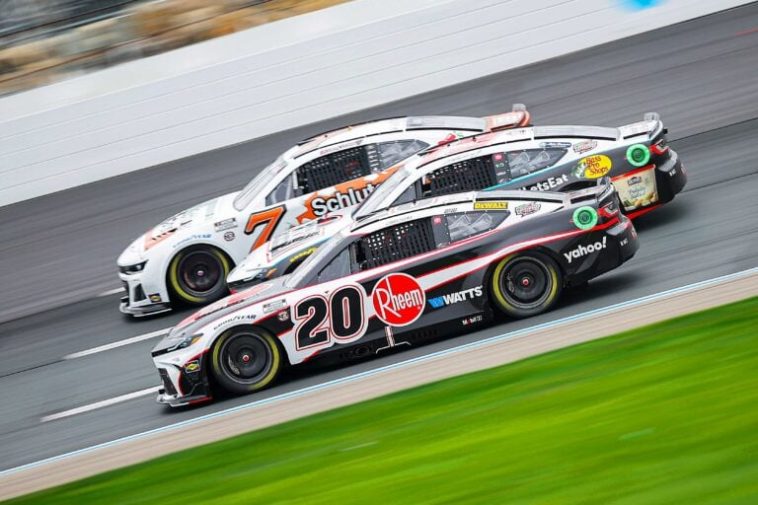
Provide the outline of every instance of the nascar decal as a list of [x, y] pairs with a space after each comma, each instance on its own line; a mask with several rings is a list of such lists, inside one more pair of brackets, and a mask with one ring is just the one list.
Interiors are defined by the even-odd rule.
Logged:
[[418, 319], [423, 312], [426, 300], [425, 293], [416, 279], [410, 275], [399, 273], [391, 273], [379, 280], [372, 291], [372, 302], [375, 313], [379, 320], [390, 326], [399, 327], [410, 325]]
[[607, 155], [593, 155], [580, 159], [577, 165], [574, 169], [572, 173], [575, 177], [583, 177], [591, 179], [597, 179], [604, 176], [609, 173], [612, 167], [612, 161]]
[[335, 291], [327, 298], [321, 295], [315, 295], [304, 299], [296, 304], [292, 313], [292, 321], [295, 326], [295, 344], [298, 351], [315, 347], [324, 347], [332, 345], [336, 342], [345, 343], [359, 339], [366, 333], [367, 321], [364, 308], [365, 292], [361, 285], [347, 285]]
[[365, 177], [352, 180], [335, 186], [333, 192], [321, 194], [317, 192], [307, 198], [303, 204], [306, 210], [296, 218], [299, 224], [309, 220], [314, 220], [328, 213], [352, 206], [362, 202], [373, 190], [396, 171], [400, 165], [396, 165], [378, 174], [373, 174]]

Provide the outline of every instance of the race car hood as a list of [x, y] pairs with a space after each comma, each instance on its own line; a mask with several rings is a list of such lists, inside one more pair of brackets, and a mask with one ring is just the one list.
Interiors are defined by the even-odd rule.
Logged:
[[[276, 302], [278, 297], [292, 291], [283, 284], [287, 277], [281, 277], [265, 283], [259, 284], [235, 294], [226, 297], [197, 311], [177, 324], [154, 348], [152, 352], [153, 356], [160, 355], [178, 348], [184, 339], [195, 335], [204, 327], [213, 322], [221, 319], [227, 315], [240, 309], [250, 307], [257, 304], [261, 304], [261, 316], [266, 301]], [[256, 318], [250, 318], [253, 325]]]
[[122, 254], [116, 262], [120, 265], [126, 265], [135, 263], [145, 258], [145, 254], [153, 247], [183, 231], [212, 222], [222, 221], [226, 218], [232, 218], [235, 214], [232, 203], [238, 193], [233, 193], [209, 200], [182, 211], [167, 219], [148, 231], [133, 242]]
[[352, 224], [352, 208], [330, 213], [326, 216], [291, 228], [285, 232], [277, 235], [268, 243], [249, 254], [227, 277], [227, 282], [231, 284], [248, 279], [262, 270], [269, 271], [274, 268], [283, 268], [312, 254], [318, 246], [326, 240]]

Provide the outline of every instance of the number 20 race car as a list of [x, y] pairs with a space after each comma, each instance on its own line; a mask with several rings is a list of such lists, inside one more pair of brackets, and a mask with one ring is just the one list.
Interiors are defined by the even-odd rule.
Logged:
[[518, 188], [539, 191], [569, 191], [596, 184], [599, 178], [609, 176], [620, 195], [622, 210], [632, 217], [670, 200], [681, 190], [687, 179], [678, 154], [666, 146], [665, 130], [656, 113], [648, 113], [643, 121], [615, 128], [605, 128], [590, 126], [536, 126], [476, 135], [431, 148], [408, 160], [359, 206], [332, 214], [277, 235], [271, 242], [253, 252], [230, 273], [226, 280], [232, 290], [238, 290], [291, 272], [322, 243], [340, 230], [373, 213], [400, 204], [465, 191], [501, 188]]
[[496, 311], [518, 319], [546, 311], [556, 302], [564, 286], [584, 282], [617, 267], [633, 256], [639, 246], [632, 222], [618, 210], [618, 196], [606, 178], [591, 188], [569, 193], [502, 191], [456, 194], [398, 206], [376, 213], [337, 234], [308, 258], [294, 274], [260, 284], [211, 304], [182, 321], [151, 352], [163, 384], [157, 401], [174, 406], [209, 400], [214, 390], [239, 394], [256, 391], [272, 383], [284, 365], [295, 365], [317, 359], [341, 361], [370, 355], [401, 344], [417, 344], [491, 321]]
[[421, 150], [440, 142], [473, 134], [527, 125], [531, 117], [522, 105], [515, 105], [512, 112], [481, 118], [430, 116], [387, 119], [351, 126], [312, 137], [289, 149], [251, 181], [242, 191], [225, 195], [188, 209], [168, 219], [134, 241], [118, 258], [119, 275], [127, 292], [121, 301], [121, 311], [136, 316], [167, 311], [176, 301], [197, 305], [209, 303], [227, 294], [226, 278], [231, 269], [251, 251], [263, 245], [276, 233], [331, 212], [358, 204], [396, 170], [396, 165]]

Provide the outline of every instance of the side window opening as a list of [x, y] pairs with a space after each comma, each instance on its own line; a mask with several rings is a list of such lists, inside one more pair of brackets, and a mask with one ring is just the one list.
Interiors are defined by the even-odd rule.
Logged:
[[298, 185], [302, 193], [310, 193], [354, 179], [369, 175], [371, 171], [368, 156], [364, 146], [360, 146], [322, 156], [300, 166], [297, 170], [297, 177]]
[[407, 159], [422, 150], [428, 147], [428, 144], [419, 140], [402, 140], [398, 141], [387, 142], [376, 144], [375, 148], [378, 154], [379, 160], [378, 167], [380, 171], [388, 168]]
[[469, 212], [450, 214], [445, 215], [451, 243], [465, 239], [485, 232], [496, 228], [508, 215], [507, 211], [491, 212]]
[[354, 179], [383, 171], [410, 157], [429, 146], [421, 140], [401, 140], [396, 141], [364, 145], [338, 151], [317, 158], [300, 166], [296, 171], [298, 187], [301, 194], [310, 193]]
[[345, 277], [351, 274], [351, 266], [350, 249], [346, 247], [329, 262], [317, 275], [317, 282], [321, 283]]
[[425, 218], [393, 226], [372, 233], [363, 237], [354, 244], [354, 253], [359, 270], [363, 271], [430, 251], [436, 248], [430, 218]]
[[507, 152], [507, 160], [510, 170], [511, 176], [515, 178], [528, 175], [553, 165], [561, 159], [567, 150], [564, 149], [527, 149], [527, 150]]
[[295, 197], [295, 188], [293, 182], [292, 175], [290, 174], [281, 181], [266, 197], [265, 202], [267, 206], [275, 204]]
[[422, 179], [421, 190], [421, 197], [425, 198], [468, 191], [481, 190], [497, 184], [496, 180], [492, 155], [480, 157], [461, 161], [441, 167], [428, 174]]
[[391, 206], [396, 206], [414, 201], [416, 198], [416, 184], [412, 184], [393, 202]]

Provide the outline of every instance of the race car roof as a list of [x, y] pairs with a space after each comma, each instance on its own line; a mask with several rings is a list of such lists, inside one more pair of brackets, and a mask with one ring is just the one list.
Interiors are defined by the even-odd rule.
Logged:
[[363, 233], [372, 231], [376, 228], [381, 228], [382, 222], [403, 215], [407, 219], [412, 219], [414, 214], [436, 207], [445, 207], [450, 205], [471, 203], [475, 201], [492, 200], [516, 200], [550, 202], [566, 204], [570, 203], [570, 195], [566, 193], [554, 192], [539, 192], [524, 190], [493, 190], [489, 191], [475, 191], [445, 195], [420, 200], [396, 206], [381, 210], [376, 213], [359, 220], [351, 226], [351, 232]]
[[348, 126], [318, 134], [302, 141], [292, 150], [291, 155], [294, 159], [317, 149], [365, 137], [407, 131], [430, 130], [460, 130], [465, 134], [480, 132], [486, 128], [486, 121], [482, 118], [453, 116], [411, 116], [382, 119]]

